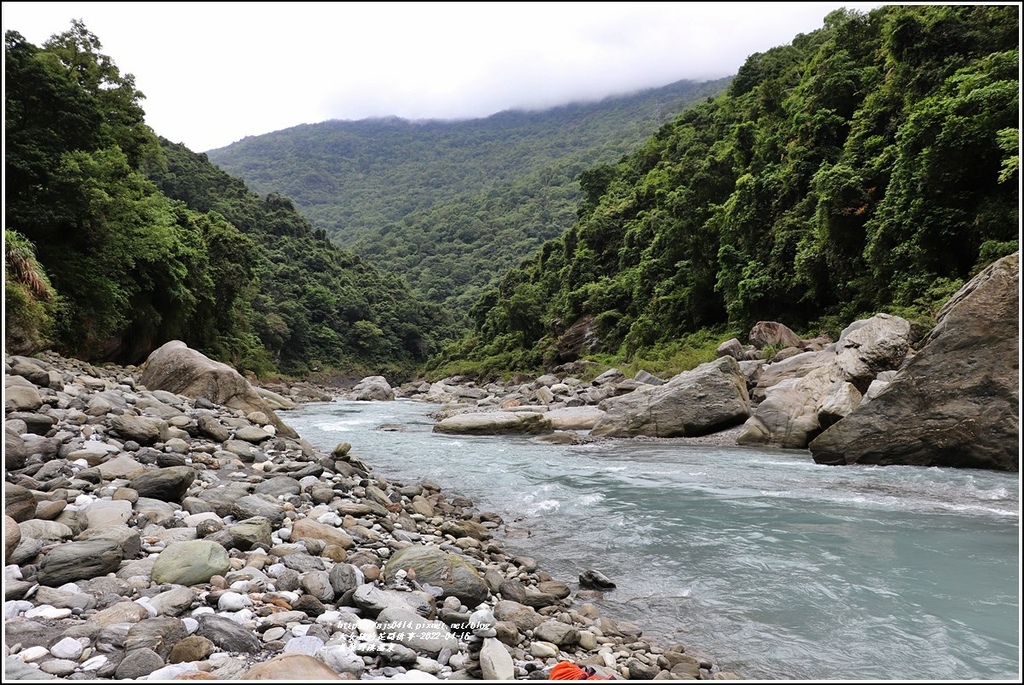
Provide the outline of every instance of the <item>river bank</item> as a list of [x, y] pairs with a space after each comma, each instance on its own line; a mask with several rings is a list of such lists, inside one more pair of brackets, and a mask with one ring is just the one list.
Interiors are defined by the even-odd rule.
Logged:
[[47, 354], [5, 358], [5, 677], [12, 679], [416, 679], [542, 679], [560, 659], [592, 666], [599, 674], [624, 679], [738, 679], [682, 645], [653, 644], [638, 625], [601, 615], [591, 600], [600, 597], [601, 573], [581, 579], [575, 594], [566, 579], [554, 579], [531, 558], [511, 556], [496, 538], [506, 522], [430, 482], [400, 483], [376, 473], [359, 459], [359, 445], [340, 444], [327, 454], [298, 436], [289, 437], [271, 409], [323, 398], [326, 390], [296, 385], [291, 396], [264, 390], [268, 411], [248, 411], [143, 385], [139, 368], [93, 365]]

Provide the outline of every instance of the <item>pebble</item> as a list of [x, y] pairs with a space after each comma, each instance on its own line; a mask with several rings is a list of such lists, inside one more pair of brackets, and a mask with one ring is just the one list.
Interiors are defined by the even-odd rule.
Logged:
[[[4, 477], [12, 493], [35, 496], [35, 514], [18, 499], [19, 538], [5, 568], [6, 675], [18, 678], [118, 679], [334, 679], [393, 680], [479, 679], [481, 674], [503, 679], [536, 679], [562, 659], [592, 662], [606, 676], [674, 676], [657, 665], [687, 663], [701, 679], [737, 678], [707, 660], [683, 660], [680, 646], [668, 648], [639, 640], [639, 627], [609, 619], [542, 570], [533, 558], [506, 554], [499, 540], [505, 526], [496, 515], [478, 511], [469, 499], [442, 492], [437, 483], [400, 484], [374, 473], [347, 444], [325, 455], [300, 439], [286, 437], [287, 412], [244, 411], [142, 385], [140, 368], [90, 364], [46, 352], [34, 357], [5, 357], [7, 381], [34, 386], [44, 408], [7, 406], [7, 413], [41, 411], [53, 422], [47, 437], [31, 434], [21, 418], [8, 419]], [[58, 588], [39, 583], [47, 556], [54, 550], [108, 550], [117, 548], [111, 573], [86, 560], [62, 566]], [[428, 549], [440, 559], [459, 560], [453, 568], [479, 578], [461, 590], [424, 568], [396, 564], [408, 547]], [[323, 401], [337, 394], [302, 382], [268, 388], [289, 402]], [[497, 589], [506, 581], [518, 581], [537, 609], [512, 602]], [[16, 370], [39, 367], [63, 382], [39, 386]], [[403, 617], [381, 628], [366, 600], [388, 602], [387, 616]], [[307, 519], [331, 533], [330, 540], [304, 537], [311, 528], [292, 525]], [[451, 640], [421, 641], [425, 629], [451, 629]], [[530, 622], [519, 627], [494, 615], [501, 604], [499, 616]], [[621, 638], [604, 626], [627, 627]], [[154, 443], [145, 429], [160, 428]], [[374, 594], [353, 591], [372, 584]], [[104, 542], [82, 546], [85, 539]]]

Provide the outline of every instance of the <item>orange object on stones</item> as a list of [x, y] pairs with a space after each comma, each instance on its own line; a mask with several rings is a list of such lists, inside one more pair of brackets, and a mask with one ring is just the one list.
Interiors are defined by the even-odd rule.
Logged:
[[548, 677], [549, 680], [605, 680], [606, 678], [599, 676], [588, 670], [570, 662], [563, 661], [556, 664], [552, 669]]

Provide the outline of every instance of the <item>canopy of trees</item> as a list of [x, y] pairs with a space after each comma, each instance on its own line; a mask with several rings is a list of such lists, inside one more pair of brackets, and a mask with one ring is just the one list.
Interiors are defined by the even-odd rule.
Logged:
[[9, 352], [27, 351], [47, 344], [86, 360], [137, 363], [162, 342], [175, 338], [246, 371], [300, 373], [319, 368], [405, 373], [426, 359], [452, 320], [445, 311], [414, 296], [402, 280], [377, 269], [331, 244], [323, 231], [313, 231], [287, 198], [272, 194], [263, 199], [198, 155], [158, 137], [144, 124], [143, 98], [130, 75], [121, 75], [94, 35], [76, 20], [70, 29], [37, 47], [12, 30], [5, 34], [6, 121], [5, 292]]
[[572, 225], [580, 193], [576, 178], [585, 168], [619, 159], [650, 136], [664, 122], [694, 104], [724, 91], [729, 79], [705, 83], [683, 82], [597, 102], [574, 104], [536, 112], [506, 111], [486, 118], [462, 121], [409, 121], [397, 118], [323, 122], [252, 137], [207, 153], [212, 161], [259, 192], [288, 195], [316, 230], [323, 229], [334, 242], [404, 277], [414, 289], [467, 321], [465, 314], [488, 286], [495, 286], [499, 274]]
[[722, 96], [689, 109], [616, 164], [598, 165], [580, 174], [583, 196], [575, 225], [503, 276], [499, 287], [483, 295], [472, 310], [475, 330], [438, 359], [498, 359], [509, 367], [566, 361], [554, 348], [558, 335], [576, 320], [592, 317], [603, 351], [626, 357], [707, 328], [744, 333], [756, 320], [775, 319], [799, 330], [816, 327], [835, 334], [847, 322], [882, 309], [925, 318], [968, 277], [992, 260], [1017, 249], [1019, 225], [1019, 7], [974, 5], [970, 6], [885, 6], [866, 14], [843, 10], [830, 13], [823, 28], [748, 59]]
[[[775, 319], [801, 331], [834, 333], [853, 319], [883, 310], [925, 320], [960, 284], [988, 262], [1017, 249], [1019, 233], [1019, 9], [1008, 5], [889, 6], [865, 14], [841, 9], [829, 15], [821, 29], [749, 58], [732, 80], [669, 86], [675, 105], [663, 106], [647, 94], [536, 113], [508, 112], [475, 122], [410, 122], [394, 119], [312, 125], [249, 139], [210, 154], [227, 170], [149, 130], [132, 76], [122, 75], [81, 22], [37, 47], [10, 30], [5, 36], [6, 116], [5, 295], [9, 352], [47, 345], [85, 359], [135, 362], [172, 337], [245, 370], [299, 374], [322, 367], [399, 374], [466, 359], [510, 371], [567, 361], [576, 354], [556, 342], [575, 322], [590, 322], [601, 352], [626, 360], [692, 336], [743, 334], [756, 320]], [[362, 258], [335, 245], [357, 246]]]

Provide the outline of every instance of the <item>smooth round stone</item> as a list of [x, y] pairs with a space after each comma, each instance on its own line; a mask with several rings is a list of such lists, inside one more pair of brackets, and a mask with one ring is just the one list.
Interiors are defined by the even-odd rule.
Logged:
[[534, 641], [530, 647], [530, 654], [535, 657], [543, 659], [556, 657], [558, 654], [558, 649], [551, 643], [540, 641]]
[[218, 610], [223, 611], [233, 612], [240, 611], [247, 607], [252, 606], [253, 602], [249, 597], [241, 593], [228, 591], [221, 595], [218, 601]]
[[50, 653], [59, 659], [64, 659], [77, 661], [82, 654], [84, 649], [83, 645], [76, 639], [69, 637], [65, 637], [50, 647]]
[[88, 659], [80, 665], [83, 671], [95, 671], [106, 665], [108, 661], [107, 655], [97, 655]]
[[269, 642], [279, 640], [285, 635], [287, 631], [286, 628], [278, 626], [271, 628], [264, 632], [262, 638], [264, 642]]
[[53, 620], [66, 618], [72, 615], [72, 610], [68, 608], [58, 608], [47, 605], [43, 605], [25, 612], [25, 617], [32, 619], [48, 619]]
[[49, 650], [41, 646], [33, 646], [23, 650], [17, 655], [21, 660], [27, 663], [37, 661], [50, 655]]
[[301, 653], [315, 656], [320, 649], [324, 647], [324, 640], [318, 637], [310, 636], [305, 636], [301, 637], [296, 637], [286, 642], [284, 648], [284, 653]]
[[180, 678], [180, 676], [186, 676], [189, 674], [196, 673], [200, 670], [195, 663], [181, 663], [168, 665], [153, 671], [146, 677], [147, 680], [158, 681], [162, 681], [183, 679], [188, 680], [193, 678]]
[[78, 665], [76, 661], [61, 659], [51, 659], [40, 664], [40, 670], [46, 673], [59, 677], [64, 677], [74, 673]]
[[32, 602], [25, 600], [15, 600], [4, 603], [4, 612], [5, 620], [18, 616], [30, 610], [34, 606]]

